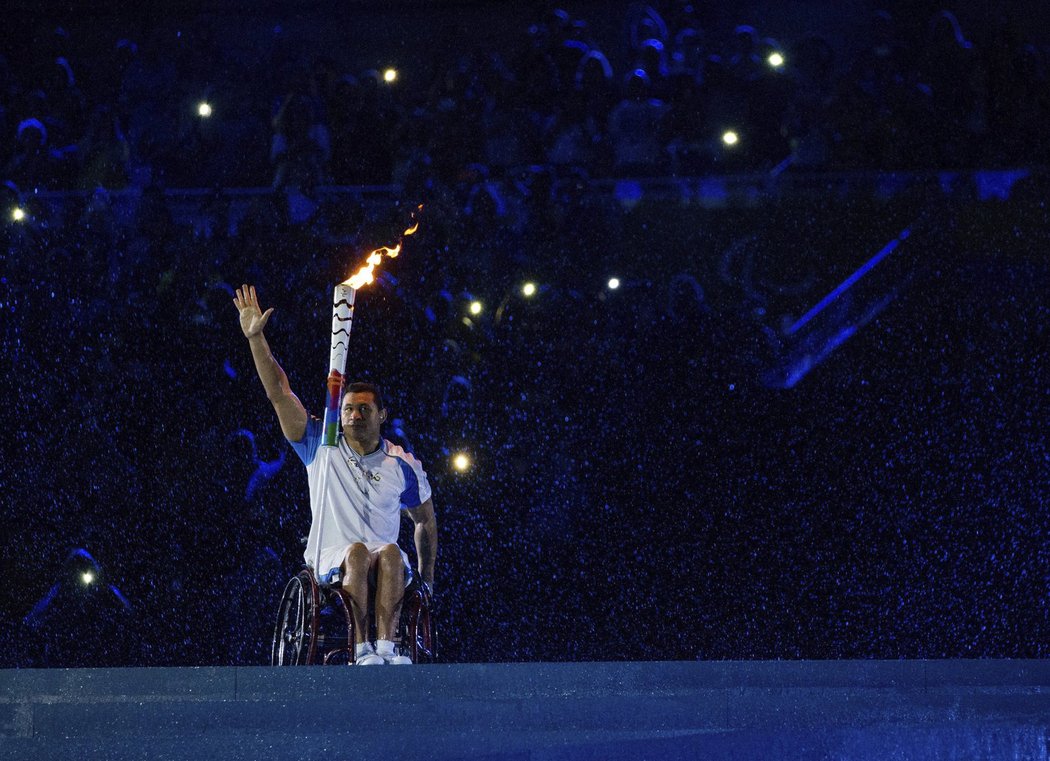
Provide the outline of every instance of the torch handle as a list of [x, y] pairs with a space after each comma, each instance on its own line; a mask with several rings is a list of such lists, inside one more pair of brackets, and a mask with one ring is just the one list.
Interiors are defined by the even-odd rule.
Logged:
[[339, 403], [343, 386], [343, 375], [337, 370], [332, 368], [327, 380], [327, 390], [322, 445], [329, 447], [337, 447], [337, 442], [339, 422]]
[[334, 289], [330, 367], [330, 371], [327, 380], [326, 401], [321, 446], [323, 460], [321, 467], [319, 490], [319, 503], [317, 515], [317, 541], [314, 560], [314, 571], [319, 577], [324, 570], [318, 567], [323, 541], [323, 527], [328, 499], [328, 483], [332, 449], [338, 445], [339, 415], [339, 404], [344, 381], [345, 366], [350, 333], [352, 326], [356, 290], [344, 284], [340, 284]]

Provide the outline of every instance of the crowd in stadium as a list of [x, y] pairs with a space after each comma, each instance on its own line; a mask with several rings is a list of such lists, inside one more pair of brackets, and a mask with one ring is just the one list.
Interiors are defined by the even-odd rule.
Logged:
[[[438, 573], [450, 658], [501, 659], [564, 658], [853, 656], [941, 655], [1004, 654], [1004, 642], [1046, 613], [1024, 604], [1029, 587], [977, 609], [945, 604], [942, 628], [918, 637], [919, 608], [884, 638], [857, 634], [847, 622], [885, 620], [898, 598], [921, 588], [919, 567], [878, 588], [876, 555], [844, 559], [835, 553], [847, 528], [877, 545], [898, 540], [850, 515], [829, 526], [820, 485], [844, 455], [833, 448], [796, 464], [808, 433], [791, 417], [800, 406], [816, 419], [840, 394], [811, 386], [792, 398], [767, 396], [760, 380], [788, 341], [781, 329], [911, 221], [915, 208], [849, 197], [840, 208], [793, 198], [744, 212], [677, 209], [595, 191], [601, 180], [760, 172], [926, 170], [1039, 166], [1047, 160], [1045, 50], [1002, 24], [967, 30], [948, 9], [905, 18], [880, 10], [854, 53], [818, 35], [780, 41], [749, 25], [717, 25], [705, 4], [632, 5], [621, 40], [596, 39], [586, 20], [552, 8], [508, 48], [467, 50], [420, 87], [389, 82], [383, 71], [347, 71], [336, 57], [230, 59], [214, 29], [148, 41], [113, 29], [105, 51], [70, 26], [0, 58], [0, 205], [5, 210], [0, 288], [0, 370], [17, 381], [0, 408], [15, 429], [0, 471], [21, 515], [7, 541], [4, 604], [23, 618], [4, 651], [18, 666], [264, 662], [276, 592], [300, 561], [306, 525], [305, 477], [278, 434], [237, 327], [231, 289], [250, 282], [276, 311], [268, 335], [306, 406], [316, 414], [323, 394], [331, 289], [368, 249], [394, 241], [420, 202], [420, 230], [360, 302], [350, 369], [387, 390], [393, 418], [386, 434], [414, 450], [432, 474], [444, 540]], [[1028, 611], [1007, 633], [963, 647], [958, 625], [989, 623], [1002, 607]], [[524, 605], [601, 613], [513, 628]], [[777, 254], [838, 224], [839, 236], [790, 259]], [[793, 524], [786, 538], [763, 508], [787, 495]], [[825, 588], [843, 563], [852, 569], [853, 603]], [[86, 563], [107, 579], [92, 599], [78, 587]], [[753, 575], [746, 558], [794, 580], [791, 590]], [[186, 188], [200, 190], [190, 224], [173, 200]], [[446, 458], [461, 449], [474, 457], [469, 477], [451, 471]], [[830, 424], [844, 437], [864, 422], [845, 413]], [[903, 504], [885, 508], [883, 528], [908, 521]], [[646, 650], [649, 632], [632, 622], [643, 617], [657, 630], [661, 651]], [[691, 600], [675, 592], [685, 577], [701, 588]], [[383, 186], [375, 197], [331, 186]], [[1047, 650], [1015, 640], [1011, 655]], [[94, 632], [61, 626], [76, 613]], [[962, 596], [966, 573], [947, 584]], [[991, 530], [984, 541], [1014, 541]]]

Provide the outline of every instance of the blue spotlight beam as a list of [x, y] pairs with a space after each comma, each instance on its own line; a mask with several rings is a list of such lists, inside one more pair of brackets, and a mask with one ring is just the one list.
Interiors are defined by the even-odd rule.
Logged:
[[793, 335], [866, 274], [910, 236], [912, 228], [909, 226], [854, 272], [785, 331], [785, 335]]

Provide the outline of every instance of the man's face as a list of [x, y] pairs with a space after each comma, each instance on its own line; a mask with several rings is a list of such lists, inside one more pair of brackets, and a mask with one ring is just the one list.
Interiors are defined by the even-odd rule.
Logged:
[[344, 435], [355, 441], [363, 443], [377, 441], [380, 436], [380, 427], [386, 418], [386, 410], [379, 410], [376, 405], [374, 395], [370, 392], [352, 392], [344, 395], [342, 404], [341, 419]]

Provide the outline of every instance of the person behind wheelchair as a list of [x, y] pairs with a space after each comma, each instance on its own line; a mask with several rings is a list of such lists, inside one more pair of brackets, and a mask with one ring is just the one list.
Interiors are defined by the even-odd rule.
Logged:
[[[369, 383], [351, 383], [345, 388], [340, 407], [342, 433], [331, 457], [320, 456], [323, 421], [309, 414], [290, 388], [288, 378], [272, 354], [263, 332], [273, 308], [261, 311], [254, 286], [243, 285], [233, 301], [239, 312], [241, 329], [249, 343], [258, 376], [276, 412], [282, 432], [307, 469], [312, 519], [304, 557], [313, 570], [320, 583], [339, 584], [350, 599], [355, 632], [355, 665], [408, 665], [412, 659], [394, 648], [404, 590], [413, 576], [407, 555], [397, 546], [401, 509], [406, 512], [414, 524], [414, 539], [420, 577], [432, 595], [437, 547], [437, 527], [428, 480], [420, 462], [410, 453], [381, 437], [381, 426], [388, 416], [379, 388]], [[370, 598], [374, 606], [375, 644], [369, 641]], [[330, 468], [325, 479], [320, 469]]]

